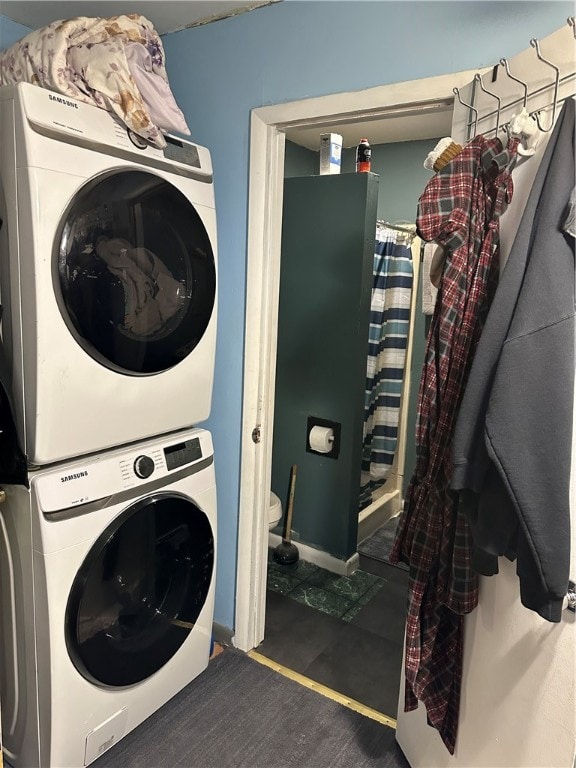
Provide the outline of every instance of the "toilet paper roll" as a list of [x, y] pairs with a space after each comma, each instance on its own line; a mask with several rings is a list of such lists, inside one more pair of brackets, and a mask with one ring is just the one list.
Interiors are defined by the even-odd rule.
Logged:
[[333, 428], [315, 425], [310, 431], [309, 438], [310, 448], [315, 451], [321, 453], [328, 453], [332, 451], [334, 438], [334, 433]]

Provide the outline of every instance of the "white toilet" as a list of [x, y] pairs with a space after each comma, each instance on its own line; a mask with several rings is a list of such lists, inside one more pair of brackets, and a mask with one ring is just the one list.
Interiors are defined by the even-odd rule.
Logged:
[[270, 491], [269, 520], [269, 529], [271, 530], [275, 528], [279, 523], [282, 518], [282, 505], [280, 500], [277, 495]]

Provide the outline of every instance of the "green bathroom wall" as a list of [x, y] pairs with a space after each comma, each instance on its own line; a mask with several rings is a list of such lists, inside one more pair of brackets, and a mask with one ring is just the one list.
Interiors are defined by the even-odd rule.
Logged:
[[[290, 468], [294, 463], [298, 467], [292, 528], [294, 539], [346, 560], [356, 552], [359, 490], [368, 330], [379, 178], [375, 174], [348, 174], [287, 178], [284, 184], [284, 199], [272, 472], [272, 490], [286, 503]], [[338, 422], [341, 429], [339, 456], [335, 458], [307, 451], [308, 417]]]
[[[438, 142], [438, 138], [429, 139], [373, 145], [371, 169], [380, 176], [378, 208], [378, 218], [392, 222], [402, 220], [415, 222], [418, 200], [432, 174], [422, 166], [428, 154]], [[342, 162], [342, 173], [355, 172], [355, 148], [348, 148], [343, 151]]]
[[319, 153], [308, 149], [286, 139], [285, 146], [284, 178], [314, 175], [319, 174]]
[[[424, 160], [437, 143], [439, 138], [372, 145], [372, 171], [379, 175], [377, 218], [389, 221], [415, 221], [418, 200], [432, 174], [423, 167]], [[409, 395], [404, 482], [404, 490], [414, 470], [416, 461], [415, 440], [417, 402], [420, 377], [424, 358], [427, 329], [424, 316], [421, 312], [421, 280], [417, 287], [418, 295], [413, 337], [413, 352], [411, 362], [411, 383]], [[285, 178], [304, 175], [314, 175], [318, 173], [319, 153], [286, 141]], [[342, 154], [342, 174], [353, 173], [355, 168], [355, 148], [345, 148]]]

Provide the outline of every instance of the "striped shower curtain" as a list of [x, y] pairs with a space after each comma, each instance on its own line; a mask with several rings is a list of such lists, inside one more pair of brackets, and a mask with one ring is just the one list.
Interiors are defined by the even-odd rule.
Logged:
[[398, 438], [399, 411], [406, 358], [410, 318], [410, 308], [413, 278], [411, 247], [403, 233], [378, 225], [376, 234], [366, 382], [364, 436], [360, 496], [360, 510], [372, 503], [373, 492], [385, 483], [393, 462]]

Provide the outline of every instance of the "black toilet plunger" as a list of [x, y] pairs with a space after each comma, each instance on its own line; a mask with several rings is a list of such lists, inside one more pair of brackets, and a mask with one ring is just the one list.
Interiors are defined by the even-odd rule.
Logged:
[[292, 465], [290, 475], [289, 492], [287, 508], [282, 542], [273, 550], [273, 557], [276, 562], [283, 565], [290, 565], [296, 563], [299, 558], [299, 553], [297, 547], [291, 543], [291, 532], [293, 508], [295, 487], [297, 471], [297, 465]]

